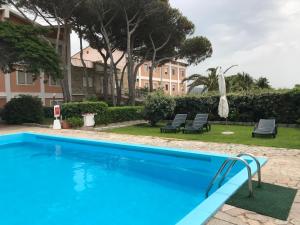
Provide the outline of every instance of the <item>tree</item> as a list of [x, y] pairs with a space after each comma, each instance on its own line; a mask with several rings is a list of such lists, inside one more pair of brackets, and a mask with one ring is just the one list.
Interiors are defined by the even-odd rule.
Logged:
[[228, 81], [230, 85], [230, 91], [234, 91], [232, 92], [239, 91], [248, 91], [252, 89], [254, 87], [255, 83], [253, 78], [247, 73], [243, 72], [244, 73], [238, 73], [235, 75], [228, 77], [229, 81]]
[[7, 72], [15, 70], [17, 66], [23, 66], [26, 70], [38, 75], [42, 69], [46, 74], [51, 75], [54, 79], [61, 77], [60, 61], [58, 56], [51, 45], [40, 37], [47, 33], [46, 29], [39, 27], [34, 27], [31, 25], [19, 25], [13, 24], [9, 22], [0, 22], [0, 50], [1, 54], [0, 61], [0, 67], [2, 71]]
[[[217, 91], [219, 87], [218, 82], [218, 70], [222, 68], [220, 67], [216, 67], [214, 68], [210, 68], [206, 71], [208, 72], [208, 76], [207, 77], [199, 74], [195, 74], [189, 77], [184, 79], [182, 82], [186, 82], [191, 81], [193, 82], [188, 85], [189, 89], [188, 92], [189, 92], [196, 87], [201, 85], [204, 86], [202, 93], [206, 92], [207, 91]], [[234, 67], [238, 66], [237, 65], [233, 65], [229, 67], [222, 73], [225, 74]]]
[[210, 42], [207, 38], [199, 36], [187, 39], [183, 44], [180, 50], [180, 57], [186, 59], [189, 64], [194, 64], [196, 65], [203, 61], [209, 57], [211, 57], [213, 50]]
[[188, 34], [192, 34], [195, 26], [176, 9], [172, 9], [168, 3], [162, 1], [160, 9], [160, 16], [155, 15], [157, 14], [152, 15], [145, 19], [145, 20], [138, 30], [138, 36], [144, 44], [143, 59], [151, 62], [149, 69], [149, 76], [150, 92], [154, 91], [153, 90], [153, 72], [156, 67], [169, 59], [173, 59], [178, 53], [177, 49], [179, 45], [183, 42]]
[[196, 87], [201, 85], [204, 87], [202, 91], [202, 93], [206, 92], [207, 91], [217, 91], [218, 89], [218, 77], [217, 73], [218, 67], [214, 68], [210, 68], [206, 71], [210, 72], [208, 74], [208, 76], [205, 76], [200, 74], [196, 74], [192, 75], [189, 77], [184, 79], [182, 82], [193, 81], [187, 86], [189, 87], [188, 92], [190, 92]]
[[[119, 24], [118, 10], [115, 6], [112, 1], [106, 0], [88, 0], [82, 9], [76, 11], [74, 18], [75, 26], [83, 28], [80, 30], [79, 36], [83, 36], [89, 42], [91, 46], [97, 49], [103, 59], [104, 65], [104, 83], [103, 81], [104, 99], [108, 101], [109, 77], [111, 82], [110, 84], [113, 104], [121, 105], [121, 100], [123, 76], [119, 76], [119, 71], [117, 68], [118, 65], [125, 56], [124, 52], [120, 57], [116, 58], [114, 54], [116, 50], [125, 51], [125, 41], [121, 34]], [[115, 89], [117, 90], [116, 94], [117, 96], [115, 103]], [[92, 16], [93, 20], [90, 19]]]
[[[65, 101], [70, 101], [71, 97], [68, 80], [68, 76], [71, 72], [71, 61], [70, 52], [68, 51], [70, 44], [70, 40], [69, 35], [71, 31], [72, 23], [72, 17], [75, 10], [81, 7], [85, 0], [25, 0], [6, 0], [6, 2], [13, 6], [29, 21], [35, 26], [37, 26], [35, 22], [37, 18], [41, 18], [45, 22], [53, 29], [57, 30], [57, 33], [55, 49], [58, 53], [59, 46], [59, 42], [62, 35], [63, 42], [62, 49], [63, 55], [61, 56], [62, 60], [62, 71], [63, 77], [61, 80], [61, 85], [63, 92]], [[30, 19], [25, 12], [34, 15], [34, 19]], [[54, 20], [57, 24], [52, 25]]]
[[153, 92], [153, 72], [156, 67], [166, 62], [177, 59], [184, 59], [190, 64], [197, 64], [211, 56], [212, 52], [212, 48], [211, 44], [207, 38], [199, 36], [198, 37], [186, 38], [194, 33], [194, 24], [185, 17], [177, 9], [173, 9], [167, 4], [165, 4], [165, 9], [161, 12], [159, 17], [151, 17], [147, 19], [147, 27], [151, 27], [147, 31], [143, 30], [143, 33], [149, 33], [147, 37], [150, 40], [145, 41], [148, 48], [151, 49], [150, 55], [151, 55], [149, 60], [151, 61], [149, 72], [149, 82], [150, 92]]
[[260, 89], [270, 89], [271, 87], [269, 83], [269, 80], [265, 77], [260, 77], [259, 79], [255, 81], [255, 86], [259, 88]]
[[119, 10], [118, 15], [122, 16], [119, 24], [121, 32], [122, 31], [126, 41], [126, 46], [127, 68], [128, 79], [129, 93], [129, 104], [134, 105], [135, 103], [135, 89], [136, 81], [134, 53], [134, 49], [139, 49], [143, 43], [143, 42], [136, 41], [138, 28], [140, 28], [143, 21], [150, 16], [156, 14], [158, 17], [159, 15], [161, 3], [166, 1], [154, 0], [114, 0], [115, 8]]

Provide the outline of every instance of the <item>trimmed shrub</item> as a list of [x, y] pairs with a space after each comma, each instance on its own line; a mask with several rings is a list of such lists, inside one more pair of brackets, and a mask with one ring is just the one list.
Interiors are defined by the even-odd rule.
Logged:
[[71, 128], [79, 128], [83, 126], [84, 124], [83, 119], [80, 117], [70, 117], [72, 118], [67, 118], [66, 120], [68, 124], [69, 124]]
[[96, 113], [98, 117], [99, 116], [105, 116], [108, 106], [106, 103], [102, 102], [69, 102], [71, 103], [66, 103], [62, 104], [62, 114], [64, 118], [78, 117], [82, 117], [82, 114], [89, 113]]
[[125, 106], [123, 107], [109, 107], [105, 116], [96, 116], [96, 124], [105, 124], [121, 122], [138, 120], [143, 119], [143, 107], [139, 106]]
[[42, 101], [37, 97], [35, 97], [27, 95], [22, 95], [18, 97], [10, 100], [4, 107], [2, 114], [2, 119], [6, 121], [9, 124], [36, 123], [41, 123], [43, 119], [43, 110]]
[[[294, 124], [299, 119], [300, 111], [300, 91], [294, 91], [259, 93], [247, 93], [231, 94], [227, 95], [230, 111], [228, 120], [236, 122], [256, 122], [263, 118], [275, 118], [278, 123]], [[193, 119], [197, 113], [209, 113], [209, 118], [211, 121], [218, 120], [222, 120], [218, 115], [219, 95], [213, 95], [211, 96], [188, 96], [175, 98], [176, 104], [175, 113], [188, 113], [189, 119]]]
[[165, 119], [173, 114], [176, 104], [174, 98], [165, 95], [161, 92], [155, 92], [148, 95], [145, 102], [144, 114], [144, 118], [150, 122], [151, 126], [153, 126], [158, 122], [161, 120]]
[[44, 117], [47, 118], [53, 118], [54, 116], [54, 111], [53, 107], [43, 107]]

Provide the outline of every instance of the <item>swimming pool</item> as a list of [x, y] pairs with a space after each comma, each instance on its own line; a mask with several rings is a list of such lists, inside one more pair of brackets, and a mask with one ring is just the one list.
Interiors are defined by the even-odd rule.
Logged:
[[[247, 180], [247, 171], [241, 163], [237, 163], [220, 188], [213, 187], [208, 198], [204, 195], [209, 183], [222, 163], [228, 156], [222, 155], [174, 149], [79, 139], [28, 133], [20, 133], [0, 136], [0, 224], [11, 225], [101, 225], [141, 225], [171, 225], [175, 224], [184, 225], [197, 225], [205, 223], [240, 186]], [[253, 174], [256, 172], [256, 164], [248, 158]], [[260, 158], [261, 165], [265, 163], [266, 159]]]

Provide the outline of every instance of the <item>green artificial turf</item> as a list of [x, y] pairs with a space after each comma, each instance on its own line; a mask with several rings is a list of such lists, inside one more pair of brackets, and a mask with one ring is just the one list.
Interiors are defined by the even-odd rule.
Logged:
[[[155, 127], [151, 127], [146, 124], [141, 124], [139, 125], [114, 129], [107, 131], [109, 132], [125, 134], [160, 137], [167, 138], [172, 138], [186, 140], [195, 140], [207, 142], [230, 143], [242, 144], [258, 146], [274, 147], [283, 148], [296, 149], [300, 149], [300, 128], [286, 128], [278, 127], [278, 134], [275, 139], [271, 138], [252, 138], [251, 135], [253, 128], [252, 126], [225, 125], [212, 125], [212, 130], [209, 132], [205, 132], [200, 134], [164, 133], [160, 133], [159, 126]], [[224, 131], [232, 131], [235, 133], [232, 135], [225, 135], [221, 133]]]
[[254, 197], [250, 198], [248, 196], [248, 188], [247, 183], [242, 186], [227, 202], [227, 204], [240, 208], [258, 213], [264, 215], [278, 219], [283, 220], [287, 220], [290, 210], [297, 192], [297, 189], [288, 188], [271, 184], [266, 183], [262, 183], [262, 187], [258, 188], [257, 186], [257, 182], [253, 182], [254, 192]]

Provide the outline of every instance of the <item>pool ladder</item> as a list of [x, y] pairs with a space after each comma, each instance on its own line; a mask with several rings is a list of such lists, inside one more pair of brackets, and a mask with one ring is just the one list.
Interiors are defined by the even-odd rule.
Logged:
[[[238, 161], [242, 163], [246, 166], [248, 175], [248, 181], [249, 197], [252, 197], [253, 195], [252, 179], [252, 175], [251, 168], [249, 164], [246, 160], [241, 157], [246, 156], [247, 156], [251, 158], [255, 161], [257, 166], [258, 180], [258, 187], [262, 186], [261, 185], [261, 167], [260, 163], [257, 158], [253, 155], [248, 153], [241, 153], [234, 157], [230, 157], [223, 162], [223, 163], [213, 178], [208, 187], [206, 191], [206, 199], [209, 195], [210, 191], [214, 185], [217, 179], [221, 173], [226, 169], [226, 170], [224, 174], [222, 175], [221, 179], [218, 184], [218, 187], [222, 187], [221, 186], [226, 177], [230, 172], [231, 170]], [[226, 167], [229, 163], [229, 166], [227, 168]]]

